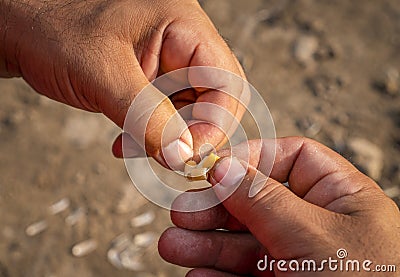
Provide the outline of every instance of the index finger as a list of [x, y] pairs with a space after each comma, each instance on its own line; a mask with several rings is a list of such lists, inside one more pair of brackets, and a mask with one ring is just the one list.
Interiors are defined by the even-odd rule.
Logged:
[[[176, 21], [165, 30], [164, 41], [161, 53], [161, 59], [160, 68], [164, 74], [182, 68], [191, 67], [186, 77], [189, 84], [194, 88], [197, 98], [196, 104], [192, 107], [192, 118], [197, 121], [190, 128], [193, 137], [195, 153], [204, 143], [210, 143], [218, 148], [224, 144], [230, 129], [236, 129], [232, 116], [228, 117], [224, 116], [224, 110], [232, 114], [239, 122], [245, 111], [244, 107], [249, 100], [249, 93], [244, 86], [245, 76], [243, 70], [235, 57], [204, 12], [198, 7], [196, 16], [196, 28], [188, 28], [186, 20]], [[214, 105], [208, 107], [201, 104], [209, 103]], [[221, 75], [222, 70], [230, 73]], [[221, 71], [214, 70], [218, 68]]]

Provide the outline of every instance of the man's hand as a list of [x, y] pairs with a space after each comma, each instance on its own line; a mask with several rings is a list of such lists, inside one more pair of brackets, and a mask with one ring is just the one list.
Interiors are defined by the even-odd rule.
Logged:
[[[400, 214], [398, 208], [371, 179], [361, 173], [342, 157], [331, 150], [309, 139], [297, 138], [285, 138], [274, 141], [263, 141], [261, 150], [257, 141], [249, 142], [251, 156], [248, 164], [238, 160], [248, 157], [222, 158], [215, 167], [210, 178], [217, 196], [222, 200], [239, 181], [240, 185], [232, 195], [220, 205], [205, 211], [191, 213], [171, 212], [172, 220], [179, 228], [169, 228], [160, 238], [159, 249], [161, 256], [168, 261], [183, 266], [195, 268], [187, 276], [234, 276], [238, 275], [255, 276], [312, 276], [313, 272], [286, 272], [278, 270], [276, 262], [271, 272], [268, 264], [261, 263], [268, 270], [261, 272], [256, 265], [267, 256], [269, 260], [297, 260], [300, 265], [303, 260], [314, 260], [318, 263], [329, 257], [339, 260], [335, 253], [342, 247], [348, 251], [348, 259], [361, 261], [372, 260], [371, 271], [376, 264], [400, 266]], [[248, 198], [250, 187], [258, 171], [263, 172], [265, 168], [255, 168], [265, 160], [270, 160], [269, 151], [262, 151], [275, 142], [277, 151], [272, 171], [262, 190], [253, 198]], [[357, 276], [366, 276], [366, 272], [331, 272], [325, 264], [325, 270], [317, 276]], [[184, 194], [174, 202], [177, 208], [181, 205], [188, 207], [200, 199], [189, 199], [190, 194]], [[220, 155], [229, 156], [229, 151], [222, 151]], [[289, 183], [290, 189], [284, 186], [285, 181]], [[217, 231], [223, 228], [230, 231]], [[389, 272], [384, 276], [391, 276]]]
[[[66, 1], [62, 0], [48, 1], [39, 0], [23, 1], [0, 1], [0, 76], [9, 77], [22, 76], [36, 91], [53, 99], [84, 110], [103, 113], [122, 128], [130, 104], [140, 91], [159, 75], [178, 69], [191, 66], [210, 66], [224, 69], [244, 77], [241, 67], [196, 0], [162, 0], [142, 1], [136, 0], [114, 1], [97, 0], [83, 1], [76, 0]], [[188, 104], [201, 102], [214, 103], [226, 109], [240, 120], [244, 110], [234, 98], [222, 92], [197, 88], [174, 95], [171, 101], [157, 89], [153, 90], [134, 113], [140, 115], [153, 106], [157, 108], [145, 128], [132, 127], [133, 133], [128, 134], [135, 139], [145, 135], [147, 153], [163, 163], [165, 154], [174, 160], [178, 152], [182, 159], [188, 159], [205, 141], [217, 145], [223, 142], [224, 134], [211, 124], [197, 124], [188, 129], [185, 121], [179, 116], [175, 115], [174, 126], [163, 132], [176, 132], [167, 135], [168, 139], [161, 144], [162, 132], [168, 120], [176, 114], [176, 109]], [[214, 122], [213, 114], [193, 107], [193, 117], [206, 121]], [[115, 156], [122, 156], [120, 136], [113, 148]]]

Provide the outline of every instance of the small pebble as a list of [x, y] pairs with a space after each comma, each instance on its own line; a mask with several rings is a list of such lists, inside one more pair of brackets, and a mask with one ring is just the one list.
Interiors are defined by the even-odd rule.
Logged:
[[109, 262], [114, 266], [119, 269], [125, 269], [133, 271], [141, 271], [145, 269], [145, 267], [141, 260], [143, 254], [142, 250], [139, 246], [134, 244], [131, 237], [127, 234], [122, 234], [113, 240], [112, 244], [110, 248], [107, 253], [107, 257]]
[[383, 75], [382, 73], [383, 76], [379, 78], [375, 82], [374, 84], [377, 89], [389, 95], [394, 96], [398, 95], [400, 92], [400, 75], [398, 70], [394, 68], [389, 68]]
[[134, 227], [140, 227], [151, 224], [154, 220], [155, 218], [155, 214], [153, 211], [149, 211], [135, 217], [131, 220], [131, 226]]
[[396, 68], [390, 68], [386, 73], [386, 89], [389, 94], [394, 95], [398, 93], [400, 89], [400, 75]]
[[27, 227], [25, 231], [28, 236], [32, 237], [37, 235], [43, 232], [44, 231], [48, 228], [48, 225], [46, 221], [45, 220], [41, 220], [43, 221], [40, 221], [33, 223]]
[[297, 62], [304, 66], [307, 66], [313, 63], [314, 63], [314, 55], [316, 52], [318, 48], [319, 43], [317, 38], [313, 36], [303, 36], [296, 40], [296, 41], [294, 45], [293, 54]]
[[78, 257], [82, 257], [87, 255], [94, 251], [97, 247], [97, 241], [93, 239], [89, 239], [85, 241], [83, 241], [73, 246], [72, 251], [73, 256]]
[[351, 161], [355, 163], [359, 169], [374, 180], [379, 181], [382, 175], [384, 164], [384, 157], [383, 152], [379, 146], [363, 138], [351, 138], [347, 144], [347, 148], [350, 152], [351, 157]]
[[70, 201], [68, 198], [64, 198], [59, 201], [53, 204], [49, 207], [49, 210], [50, 214], [55, 215], [64, 211], [70, 206]]

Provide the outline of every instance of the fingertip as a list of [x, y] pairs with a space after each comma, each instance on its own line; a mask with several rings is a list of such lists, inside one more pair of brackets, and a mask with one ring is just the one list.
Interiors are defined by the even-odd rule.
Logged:
[[167, 168], [177, 170], [177, 164], [182, 165], [186, 159], [190, 158], [193, 146], [193, 140], [186, 123], [177, 111], [170, 99], [155, 86], [151, 84], [142, 89], [140, 93], [136, 95], [127, 114], [124, 126], [124, 131], [130, 135], [140, 146], [146, 150], [147, 154], [153, 157], [161, 164]]
[[[178, 227], [190, 230], [204, 231], [208, 230], [225, 229], [237, 231], [247, 231], [246, 227], [241, 224], [232, 216], [228, 212], [222, 204], [217, 205], [204, 210], [196, 209], [200, 205], [204, 206], [204, 203], [215, 203], [219, 201], [213, 191], [208, 194], [197, 194], [191, 192], [198, 192], [197, 191], [189, 191], [179, 195], [174, 201], [170, 213], [172, 223]], [[212, 199], [210, 202], [210, 196]]]
[[209, 265], [215, 257], [209, 255], [205, 256], [204, 253], [207, 252], [213, 253], [213, 240], [209, 238], [206, 234], [174, 227], [170, 227], [161, 236], [158, 243], [158, 248], [160, 255], [165, 261], [187, 267], [195, 267], [201, 264], [205, 264]]
[[112, 151], [113, 155], [117, 158], [131, 158], [146, 157], [146, 153], [145, 152], [136, 142], [130, 135], [126, 133], [121, 133], [115, 140], [112, 146]]
[[158, 250], [160, 255], [165, 261], [169, 262], [173, 262], [175, 257], [176, 257], [176, 253], [174, 251], [174, 247], [171, 246], [174, 244], [174, 240], [178, 237], [179, 229], [174, 227], [169, 227], [171, 228], [166, 229], [161, 235], [158, 242]]
[[114, 141], [112, 145], [112, 152], [115, 158], [123, 158], [122, 147], [122, 135], [119, 135]]
[[202, 146], [207, 143], [213, 145], [217, 149], [224, 145], [227, 139], [226, 135], [224, 133], [219, 127], [211, 123], [203, 121], [195, 122], [189, 125], [189, 129], [191, 134], [193, 138], [193, 145], [194, 155], [198, 155]]

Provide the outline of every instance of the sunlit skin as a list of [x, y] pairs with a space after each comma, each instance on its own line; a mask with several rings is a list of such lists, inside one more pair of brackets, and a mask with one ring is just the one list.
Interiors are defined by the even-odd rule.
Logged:
[[[387, 197], [375, 182], [360, 172], [351, 164], [337, 153], [312, 140], [295, 137], [276, 139], [277, 154], [271, 174], [263, 190], [253, 198], [248, 198], [248, 191], [257, 170], [266, 173], [264, 168], [256, 168], [263, 159], [272, 159], [267, 156], [269, 152], [261, 150], [257, 141], [249, 142], [251, 156], [246, 174], [237, 190], [222, 204], [205, 211], [192, 213], [172, 212], [171, 217], [176, 227], [168, 229], [160, 238], [159, 249], [161, 256], [168, 261], [179, 265], [194, 268], [188, 276], [263, 276], [367, 276], [367, 272], [330, 272], [326, 270], [320, 273], [300, 272], [282, 272], [278, 270], [261, 272], [257, 268], [257, 262], [267, 254], [270, 259], [283, 260], [297, 260], [312, 259], [320, 261], [329, 257], [336, 258], [336, 251], [343, 247], [349, 254], [349, 259], [370, 260], [375, 264], [393, 265], [400, 266], [400, 216], [399, 209], [392, 200]], [[216, 195], [222, 198], [232, 176], [226, 174], [230, 158], [219, 159], [210, 177]], [[190, 193], [175, 200], [175, 207], [191, 207]], [[221, 157], [230, 156], [230, 150], [218, 152]], [[247, 151], [242, 155], [237, 151], [238, 158], [247, 159]], [[263, 148], [270, 146], [273, 141], [264, 141]], [[217, 183], [225, 174], [227, 179], [220, 184]], [[289, 181], [290, 189], [281, 184]], [[396, 276], [396, 273], [383, 273], [387, 276]], [[246, 168], [246, 163], [242, 161], [238, 164]], [[216, 231], [223, 228], [229, 231]], [[233, 170], [230, 174], [236, 174]]]
[[[102, 113], [122, 128], [128, 108], [137, 94], [159, 75], [188, 66], [210, 66], [227, 70], [244, 78], [242, 68], [196, 0], [162, 0], [142, 1], [136, 0], [114, 1], [97, 0], [83, 1], [63, 1], [23, 0], [21, 1], [0, 1], [0, 76], [11, 77], [21, 76], [38, 92], [55, 100], [84, 110]], [[145, 130], [134, 130], [140, 135], [146, 134], [146, 152], [161, 162], [165, 159], [161, 153], [161, 132], [168, 119], [180, 108], [186, 105], [198, 102], [214, 103], [226, 108], [240, 120], [244, 110], [236, 100], [224, 93], [212, 90], [194, 89], [175, 94], [170, 100], [166, 99], [158, 106]], [[179, 139], [195, 152], [207, 141], [216, 146], [224, 142], [225, 136], [219, 129], [209, 124], [203, 123], [193, 126], [181, 134], [175, 134], [175, 139]], [[113, 146], [113, 153], [118, 157], [122, 157], [120, 136]], [[192, 111], [195, 118], [209, 117], [209, 110]], [[185, 153], [187, 158], [194, 153]], [[185, 125], [182, 120], [175, 123]]]
[[[206, 211], [195, 213], [172, 213], [172, 220], [178, 226], [165, 231], [159, 242], [159, 253], [169, 262], [194, 268], [188, 276], [234, 276], [238, 275], [267, 276], [310, 276], [310, 273], [259, 272], [256, 267], [258, 260], [266, 256], [277, 259], [324, 259], [335, 254], [338, 248], [345, 248], [354, 259], [368, 259], [381, 264], [396, 264], [400, 269], [400, 217], [398, 207], [387, 198], [377, 184], [354, 168], [350, 163], [333, 151], [311, 140], [300, 138], [277, 139], [277, 154], [271, 177], [262, 191], [255, 198], [248, 198], [249, 185], [256, 172], [259, 162], [270, 157], [264, 157], [258, 143], [251, 141], [251, 156], [244, 181], [231, 197], [218, 206]], [[245, 78], [240, 65], [196, 0], [130, 0], [120, 1], [88, 0], [55, 1], [34, 0], [8, 1], [0, 0], [0, 77], [21, 77], [38, 92], [55, 100], [83, 110], [102, 113], [120, 127], [124, 126], [125, 116], [131, 103], [142, 89], [158, 76], [186, 66], [209, 66], [221, 68]], [[147, 153], [165, 166], [165, 155], [160, 151], [167, 146], [161, 143], [162, 132], [167, 122], [180, 108], [193, 103], [213, 103], [225, 108], [240, 120], [244, 110], [237, 100], [220, 91], [197, 88], [177, 93], [161, 102], [144, 130], [132, 127], [133, 133], [125, 135], [133, 157], [138, 146], [131, 137], [145, 135]], [[196, 124], [187, 129], [186, 122], [181, 118], [173, 122], [185, 132], [173, 134], [167, 143], [178, 141], [185, 144], [183, 159], [190, 158], [206, 142], [216, 146], [223, 145], [225, 135], [216, 127], [206, 123]], [[217, 184], [226, 172], [226, 159], [221, 159], [211, 172], [210, 180], [218, 197], [222, 197], [229, 183]], [[206, 109], [193, 109], [193, 117], [212, 121], [212, 113]], [[121, 135], [112, 146], [116, 157], [123, 157]], [[161, 92], [156, 90], [141, 107], [145, 111], [147, 105], [160, 98]], [[217, 153], [222, 157], [229, 156], [229, 150]], [[321, 276], [338, 275], [338, 273], [322, 272]], [[190, 203], [190, 199], [181, 199], [177, 203]], [[289, 181], [290, 190], [281, 184]], [[230, 231], [226, 232], [215, 231], [221, 227]], [[238, 167], [247, 168], [243, 161]], [[347, 276], [357, 276], [354, 271]], [[273, 142], [265, 141], [264, 146]], [[173, 148], [172, 153], [180, 152]]]

